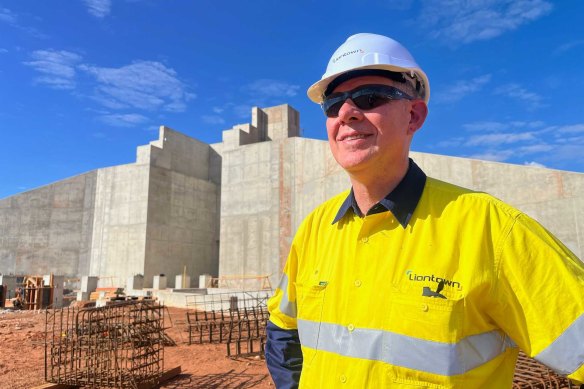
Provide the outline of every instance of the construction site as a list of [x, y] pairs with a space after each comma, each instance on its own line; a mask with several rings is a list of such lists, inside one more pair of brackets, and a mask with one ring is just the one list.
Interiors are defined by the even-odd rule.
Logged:
[[[299, 113], [287, 104], [275, 107], [251, 109], [251, 122], [224, 131], [221, 143], [208, 145], [162, 125], [158, 139], [137, 148], [135, 163], [98, 169], [0, 200], [0, 340], [4, 357], [0, 360], [0, 388], [64, 388], [87, 387], [120, 388], [273, 388], [263, 359], [268, 300], [278, 283], [295, 232], [305, 216], [320, 203], [349, 187], [349, 180], [330, 154], [326, 141], [302, 138]], [[580, 258], [584, 257], [584, 218], [579, 217], [584, 206], [584, 174], [413, 152], [411, 156], [429, 176], [476, 190], [488, 192], [529, 214], [552, 232]], [[572, 388], [569, 382], [522, 354], [516, 368], [514, 388]]]

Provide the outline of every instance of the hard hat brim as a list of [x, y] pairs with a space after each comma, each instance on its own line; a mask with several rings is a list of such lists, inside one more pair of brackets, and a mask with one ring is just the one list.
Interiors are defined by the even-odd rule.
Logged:
[[307, 93], [310, 100], [318, 104], [322, 103], [324, 97], [324, 93], [331, 82], [341, 75], [351, 71], [365, 69], [373, 69], [386, 70], [394, 72], [402, 72], [409, 73], [413, 71], [423, 79], [425, 91], [424, 100], [428, 105], [430, 93], [429, 82], [426, 74], [419, 69], [412, 69], [393, 65], [381, 64], [374, 64], [372, 65], [367, 65], [336, 73], [324, 78], [313, 84], [308, 88]]

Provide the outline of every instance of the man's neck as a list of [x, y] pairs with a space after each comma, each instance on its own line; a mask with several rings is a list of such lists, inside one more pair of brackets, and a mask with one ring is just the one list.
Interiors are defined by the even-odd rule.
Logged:
[[359, 208], [364, 215], [376, 204], [388, 194], [396, 188], [406, 174], [409, 166], [409, 161], [397, 169], [384, 170], [380, 169], [372, 174], [363, 175], [349, 173], [355, 199]]

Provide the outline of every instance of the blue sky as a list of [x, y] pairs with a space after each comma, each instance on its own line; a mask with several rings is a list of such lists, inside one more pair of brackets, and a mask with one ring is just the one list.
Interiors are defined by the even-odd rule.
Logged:
[[389, 35], [406, 46], [429, 76], [431, 86], [430, 115], [424, 127], [415, 137], [412, 149], [416, 151], [584, 172], [584, 41], [584, 1], [508, 0], [295, 1], [69, 0], [0, 0], [0, 119], [2, 146], [0, 157], [0, 198], [102, 167], [135, 162], [135, 148], [158, 138], [158, 126], [165, 125], [210, 144], [221, 141], [221, 131], [251, 120], [250, 109], [288, 103], [300, 111], [304, 137], [325, 139], [324, 117], [319, 107], [308, 100], [305, 90], [324, 73], [330, 54], [350, 35], [363, 31]]

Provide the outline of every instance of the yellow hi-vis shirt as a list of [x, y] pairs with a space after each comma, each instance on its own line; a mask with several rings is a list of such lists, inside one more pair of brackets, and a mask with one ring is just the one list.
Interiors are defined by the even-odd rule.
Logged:
[[331, 223], [349, 192], [342, 193], [319, 206], [303, 222], [294, 239], [281, 282], [269, 304], [270, 322], [283, 329], [298, 329], [303, 357], [300, 388], [510, 388], [519, 347], [529, 355], [578, 382], [584, 382], [584, 264], [560, 242], [531, 218], [489, 195], [466, 190], [428, 177], [414, 214], [404, 227], [390, 211], [360, 217], [349, 211], [336, 223]]

